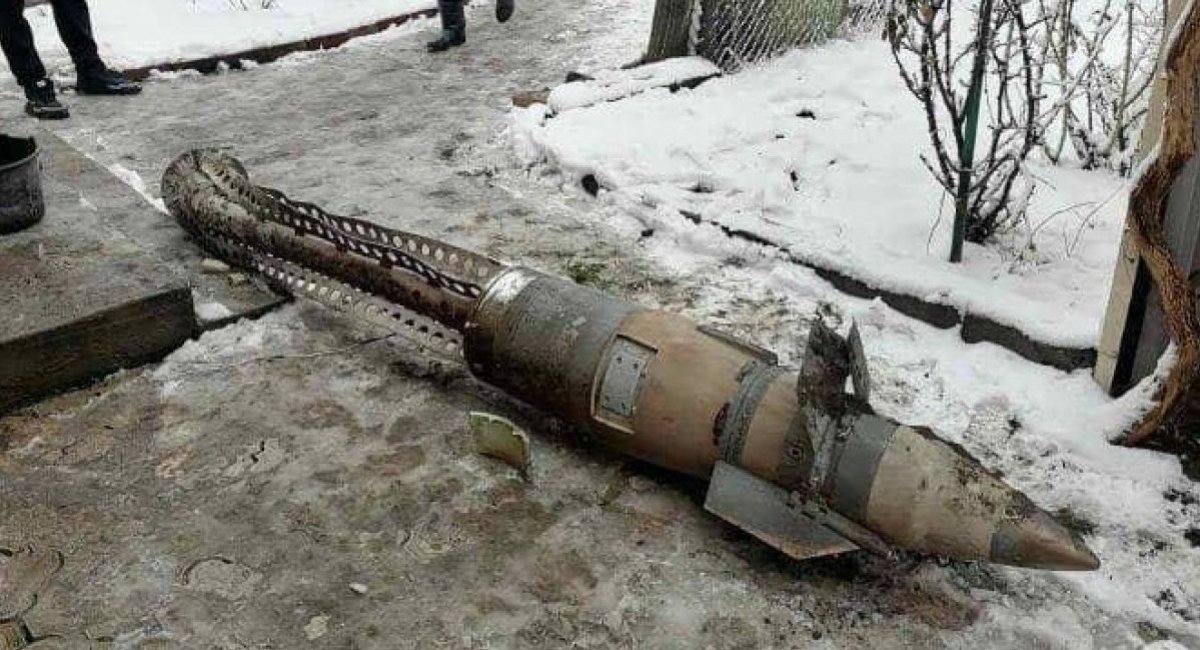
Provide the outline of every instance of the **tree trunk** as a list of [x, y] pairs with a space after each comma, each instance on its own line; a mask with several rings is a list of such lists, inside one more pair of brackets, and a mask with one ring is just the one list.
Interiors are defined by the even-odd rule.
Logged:
[[1163, 89], [1160, 103], [1162, 108], [1158, 142], [1136, 179], [1131, 195], [1127, 226], [1155, 285], [1170, 337], [1176, 348], [1176, 360], [1162, 384], [1158, 403], [1123, 441], [1128, 445], [1148, 444], [1185, 449], [1200, 444], [1200, 317], [1195, 290], [1185, 270], [1172, 254], [1164, 223], [1165, 212], [1172, 185], [1189, 161], [1197, 155], [1196, 138], [1200, 113], [1197, 109], [1197, 78], [1200, 74], [1200, 4], [1188, 4], [1189, 11], [1180, 17], [1174, 29], [1165, 31], [1177, 34], [1177, 40], [1167, 45], [1161, 65]]
[[[822, 41], [836, 34], [848, 9], [848, 0], [658, 0], [646, 62], [688, 54], [692, 51], [711, 60], [724, 69], [735, 69], [746, 63], [774, 55], [798, 45]], [[698, 5], [701, 9], [697, 29], [693, 35], [695, 17], [693, 13]]]

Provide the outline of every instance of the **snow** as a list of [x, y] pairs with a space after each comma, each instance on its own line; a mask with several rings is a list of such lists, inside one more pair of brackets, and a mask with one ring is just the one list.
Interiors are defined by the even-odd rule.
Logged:
[[[250, 49], [336, 33], [395, 16], [431, 9], [436, 6], [435, 0], [274, 0], [267, 9], [264, 0], [99, 0], [90, 3], [94, 29], [102, 57], [111, 67], [123, 69], [143, 67], [161, 63], [237, 53]], [[57, 33], [49, 5], [44, 5], [26, 10], [38, 47], [50, 69], [60, 69], [69, 65], [70, 59]]]
[[[986, 464], [1002, 470], [1007, 481], [1031, 495], [1040, 505], [1052, 511], [1065, 508], [1097, 526], [1088, 542], [1104, 563], [1098, 572], [1058, 574], [1057, 578], [1074, 585], [1110, 611], [1131, 613], [1170, 628], [1183, 622], [1148, 599], [1163, 589], [1177, 586], [1186, 592], [1184, 614], [1193, 621], [1185, 626], [1196, 631], [1200, 591], [1200, 552], [1186, 544], [1168, 545], [1158, 554], [1146, 554], [1156, 540], [1179, 540], [1188, 527], [1200, 524], [1200, 510], [1174, 506], [1163, 497], [1172, 487], [1189, 488], [1175, 457], [1114, 446], [1107, 441], [1125, 430], [1151, 400], [1153, 381], [1117, 401], [1109, 399], [1085, 371], [1067, 374], [1019, 361], [1014, 355], [991, 345], [971, 346], [966, 354], [953, 333], [891, 325], [889, 311], [876, 304], [862, 313], [867, 352], [873, 363], [884, 366], [879, 407], [900, 420], [927, 424], [945, 438], [963, 444]], [[925, 385], [926, 399], [909, 401], [914, 369], [934, 369], [932, 386]], [[998, 423], [1013, 420], [1019, 427], [1014, 433]], [[930, 387], [940, 399], [930, 399]]]
[[682, 57], [636, 67], [628, 70], [602, 70], [593, 79], [565, 84], [553, 89], [547, 101], [552, 112], [559, 113], [572, 109], [586, 107], [597, 103], [625, 98], [653, 88], [666, 87], [690, 80], [720, 75], [721, 71], [716, 65], [700, 57]]
[[1178, 17], [1173, 26], [1170, 32], [1165, 38], [1163, 51], [1167, 52], [1171, 52], [1177, 49], [1179, 43], [1184, 30], [1195, 9], [1196, 0], [1187, 0], [1177, 15]]
[[120, 179], [140, 195], [151, 205], [157, 210], [164, 214], [169, 214], [164, 202], [162, 198], [154, 196], [149, 190], [144, 180], [137, 172], [133, 171], [118, 163], [114, 163], [108, 166], [109, 171]]
[[213, 302], [197, 302], [194, 307], [196, 315], [202, 322], [212, 322], [227, 318], [232, 316], [232, 312], [224, 304]]
[[[1038, 185], [1030, 202], [1030, 227], [1008, 234], [1000, 246], [968, 246], [963, 265], [948, 263], [952, 206], [917, 157], [926, 145], [925, 119], [897, 76], [886, 44], [878, 41], [837, 41], [818, 49], [798, 51], [737, 75], [714, 79], [691, 91], [651, 90], [626, 100], [571, 110], [550, 120], [538, 106], [515, 115], [512, 137], [527, 165], [540, 164], [576, 179], [591, 173], [607, 188], [645, 204], [694, 213], [708, 220], [761, 236], [783, 246], [805, 263], [839, 271], [879, 288], [904, 292], [1015, 326], [1042, 343], [1091, 348], [1097, 341], [1124, 218], [1128, 183], [1113, 174], [1030, 163]], [[693, 227], [678, 217], [674, 228]]]

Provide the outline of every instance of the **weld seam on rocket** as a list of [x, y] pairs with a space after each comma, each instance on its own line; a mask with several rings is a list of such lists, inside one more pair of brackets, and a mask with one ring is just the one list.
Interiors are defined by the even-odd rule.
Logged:
[[759, 404], [767, 391], [783, 373], [782, 369], [776, 366], [771, 366], [754, 359], [749, 363], [743, 376], [738, 391], [723, 409], [725, 416], [718, 442], [718, 448], [723, 459], [733, 465], [740, 465], [750, 426], [756, 414]]
[[893, 439], [897, 427], [888, 425], [884, 420], [869, 419], [864, 422], [864, 426], [875, 431], [852, 431], [841, 444], [841, 450], [832, 475], [833, 480], [831, 501], [837, 511], [854, 520], [865, 519], [873, 482], [858, 480], [863, 476], [875, 476], [879, 463]]

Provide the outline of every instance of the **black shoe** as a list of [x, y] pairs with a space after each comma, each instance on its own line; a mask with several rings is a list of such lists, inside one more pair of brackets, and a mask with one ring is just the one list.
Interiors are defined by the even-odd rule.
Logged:
[[39, 119], [65, 119], [70, 116], [68, 108], [58, 101], [53, 82], [48, 79], [41, 79], [24, 88], [27, 101], [25, 109], [27, 114]]
[[426, 44], [428, 51], [433, 53], [442, 52], [454, 47], [463, 45], [466, 42], [464, 29], [444, 29], [439, 38]]
[[503, 23], [507, 22], [513, 15], [515, 11], [515, 0], [496, 0], [495, 11], [496, 18], [498, 22]]
[[105, 69], [79, 75], [76, 88], [77, 94], [94, 95], [134, 95], [140, 93], [142, 89], [139, 83], [128, 80], [122, 75], [114, 71]]

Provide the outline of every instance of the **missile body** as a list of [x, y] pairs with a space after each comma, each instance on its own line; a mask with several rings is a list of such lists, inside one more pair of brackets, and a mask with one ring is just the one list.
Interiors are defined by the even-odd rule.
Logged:
[[[855, 330], [843, 344], [828, 328], [816, 327], [800, 373], [781, 368], [773, 354], [671, 313], [641, 307], [559, 278], [525, 268], [506, 266], [441, 244], [365, 222], [329, 214], [250, 183], [241, 165], [221, 154], [199, 150], [179, 158], [164, 175], [164, 197], [171, 212], [204, 245], [233, 262], [261, 272], [279, 288], [336, 306], [366, 296], [398, 322], [412, 309], [461, 334], [461, 354], [474, 376], [595, 436], [617, 451], [656, 465], [711, 481], [705, 508], [799, 560], [862, 548], [883, 554], [896, 547], [964, 559], [1051, 570], [1091, 570], [1100, 562], [1073, 533], [962, 451], [924, 429], [902, 425], [873, 414], [866, 401], [867, 384]], [[826, 354], [812, 342], [829, 337], [840, 354]], [[852, 373], [856, 397], [842, 390]]]
[[[769, 531], [793, 519], [836, 534], [862, 546], [878, 546], [879, 538], [896, 546], [955, 557], [1047, 569], [1096, 568], [1097, 560], [1078, 540], [1020, 493], [1003, 484], [967, 455], [924, 430], [895, 424], [852, 402], [842, 417], [832, 417], [810, 401], [798, 374], [781, 368], [772, 354], [707, 329], [674, 314], [644, 309], [588, 288], [524, 268], [512, 268], [495, 278], [466, 322], [464, 353], [471, 372], [481, 379], [592, 432], [617, 451], [666, 468], [704, 478], [728, 482], [715, 488], [735, 490], [722, 501], [709, 498], [708, 508], [757, 533]], [[776, 521], [749, 521], [736, 491], [752, 492], [751, 478], [767, 483], [788, 512], [769, 513]], [[786, 545], [791, 555], [823, 554], [828, 546], [807, 549]]]

